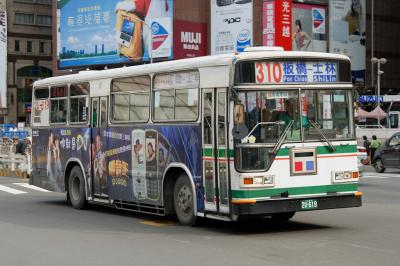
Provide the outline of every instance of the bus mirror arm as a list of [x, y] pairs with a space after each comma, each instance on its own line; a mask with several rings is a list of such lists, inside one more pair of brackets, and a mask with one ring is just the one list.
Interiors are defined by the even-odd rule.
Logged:
[[[285, 130], [276, 144], [274, 148], [271, 153], [274, 154], [279, 150], [283, 143], [290, 129], [293, 125], [294, 124], [294, 120], [291, 120], [288, 124], [288, 125], [285, 129]], [[279, 123], [280, 123], [280, 121], [276, 122]]]
[[332, 143], [326, 136], [323, 132], [313, 121], [309, 120], [308, 121], [321, 135], [327, 143], [330, 149], [330, 150], [334, 152], [336, 149]]

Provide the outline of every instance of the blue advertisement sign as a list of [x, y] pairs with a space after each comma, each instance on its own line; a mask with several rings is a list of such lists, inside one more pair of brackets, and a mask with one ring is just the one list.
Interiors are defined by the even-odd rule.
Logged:
[[[360, 95], [358, 99], [358, 102], [363, 103], [373, 103], [377, 102], [378, 98], [378, 96], [376, 95]], [[383, 96], [380, 96], [379, 99], [380, 102], [383, 102]]]
[[151, 57], [172, 59], [173, 31], [173, 0], [92, 0], [88, 1], [70, 0], [58, 0], [57, 19], [58, 37], [58, 52], [59, 68], [67, 68], [96, 65], [149, 61]]

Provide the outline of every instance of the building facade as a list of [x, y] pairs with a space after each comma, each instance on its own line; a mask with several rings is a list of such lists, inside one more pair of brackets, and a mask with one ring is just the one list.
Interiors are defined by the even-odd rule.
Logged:
[[6, 6], [8, 18], [7, 71], [7, 107], [0, 118], [5, 123], [10, 123], [25, 122], [30, 125], [30, 116], [32, 97], [32, 84], [35, 80], [52, 76], [52, 16], [51, 12], [52, 8], [52, 0], [7, 0]]

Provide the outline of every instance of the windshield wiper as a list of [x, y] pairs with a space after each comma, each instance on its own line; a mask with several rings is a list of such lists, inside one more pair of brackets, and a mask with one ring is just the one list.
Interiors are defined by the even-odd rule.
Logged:
[[290, 128], [293, 126], [294, 122], [294, 120], [290, 120], [290, 122], [289, 122], [287, 127], [285, 129], [280, 138], [274, 147], [274, 148], [271, 153], [274, 154], [276, 153], [279, 148], [280, 148], [288, 133]]
[[315, 123], [310, 120], [307, 121], [321, 134], [321, 135], [327, 143], [329, 147], [332, 150], [330, 151], [335, 151], [336, 149], [333, 145], [332, 143], [326, 136], [323, 132]]

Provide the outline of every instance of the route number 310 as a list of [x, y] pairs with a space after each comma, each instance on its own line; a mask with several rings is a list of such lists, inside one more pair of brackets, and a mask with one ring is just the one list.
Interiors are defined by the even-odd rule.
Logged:
[[280, 63], [276, 62], [258, 62], [255, 64], [256, 72], [256, 83], [280, 83], [282, 82], [283, 74], [282, 66]]

